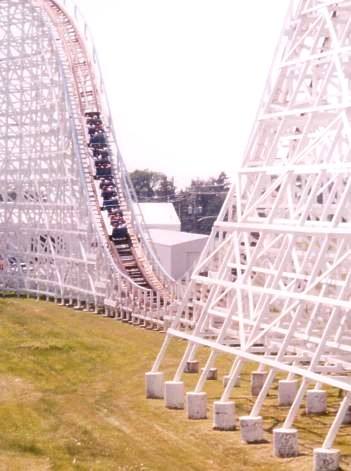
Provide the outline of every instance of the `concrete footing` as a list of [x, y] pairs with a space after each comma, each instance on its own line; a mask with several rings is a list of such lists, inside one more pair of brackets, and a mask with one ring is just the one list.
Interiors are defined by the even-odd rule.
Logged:
[[[207, 374], [207, 380], [217, 380], [218, 376], [218, 372], [217, 368], [210, 368]], [[203, 369], [200, 370], [203, 371]]]
[[[230, 375], [225, 375], [223, 378], [223, 387], [225, 388], [228, 383], [229, 379], [230, 379]], [[240, 377], [239, 375], [234, 385], [234, 387], [239, 387], [240, 385]]]
[[232, 401], [215, 401], [213, 405], [213, 428], [217, 430], [229, 431], [230, 430], [235, 430], [236, 426], [235, 403]]
[[263, 441], [263, 421], [261, 416], [253, 417], [247, 416], [243, 416], [239, 418], [240, 424], [240, 432], [241, 440], [247, 443], [255, 443]]
[[184, 370], [185, 373], [189, 373], [194, 374], [199, 372], [199, 362], [196, 360], [190, 360], [186, 362], [186, 364]]
[[153, 399], [162, 399], [164, 396], [164, 374], [161, 372], [147, 372], [145, 375], [145, 383], [146, 397]]
[[251, 373], [251, 395], [254, 396], [258, 396], [262, 388], [267, 377], [267, 373], [265, 372], [255, 371]]
[[188, 392], [186, 395], [186, 406], [187, 414], [188, 418], [196, 420], [201, 419], [207, 419], [207, 393], [203, 392], [195, 393], [197, 392]]
[[278, 404], [281, 406], [291, 406], [297, 394], [298, 382], [297, 380], [280, 380], [278, 384]]
[[278, 428], [273, 430], [273, 453], [275, 457], [285, 458], [294, 457], [298, 455], [298, 447], [297, 430], [292, 428], [288, 429]]
[[322, 414], [326, 412], [327, 408], [327, 395], [326, 391], [313, 389], [307, 391], [306, 400], [306, 414]]
[[184, 409], [184, 382], [180, 381], [166, 381], [164, 384], [164, 392], [165, 404], [167, 408], [172, 409]]
[[313, 471], [336, 471], [339, 469], [340, 455], [340, 451], [336, 449], [328, 449], [318, 448], [313, 450]]

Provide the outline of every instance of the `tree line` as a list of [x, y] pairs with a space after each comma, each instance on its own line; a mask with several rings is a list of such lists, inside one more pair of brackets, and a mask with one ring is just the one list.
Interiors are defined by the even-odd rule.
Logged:
[[181, 222], [181, 230], [187, 232], [209, 234], [223, 204], [226, 195], [230, 187], [230, 181], [228, 176], [222, 171], [218, 176], [207, 179], [193, 179], [187, 188], [178, 191], [174, 184], [174, 180], [168, 177], [163, 173], [154, 171], [147, 169], [137, 170], [130, 173], [130, 177], [137, 195], [139, 202], [169, 202], [173, 203]]

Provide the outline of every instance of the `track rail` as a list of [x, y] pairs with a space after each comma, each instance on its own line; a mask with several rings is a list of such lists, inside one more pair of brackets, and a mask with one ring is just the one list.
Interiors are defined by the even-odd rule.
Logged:
[[160, 265], [153, 251], [137, 206], [138, 215], [134, 213], [135, 199], [129, 178], [118, 149], [105, 93], [99, 67], [93, 66], [97, 61], [94, 47], [90, 55], [85, 44], [87, 40], [87, 26], [82, 26], [85, 36], [84, 41], [77, 25], [77, 9], [74, 7], [75, 22], [66, 10], [68, 3], [45, 0], [42, 3], [51, 20], [62, 47], [68, 83], [68, 91], [74, 104], [73, 117], [85, 180], [88, 186], [89, 202], [100, 235], [108, 241], [107, 246], [117, 268], [136, 285], [135, 289], [141, 288], [152, 291], [156, 304], [170, 303], [175, 297], [177, 288], [175, 281], [169, 277]]

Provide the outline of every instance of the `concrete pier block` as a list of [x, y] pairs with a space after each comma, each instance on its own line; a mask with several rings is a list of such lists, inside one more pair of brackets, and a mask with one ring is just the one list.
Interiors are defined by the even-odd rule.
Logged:
[[230, 430], [235, 430], [236, 424], [235, 403], [232, 401], [215, 401], [213, 405], [213, 428], [217, 430], [229, 431]]
[[[223, 378], [223, 387], [225, 388], [230, 378], [230, 375], [225, 375]], [[240, 387], [240, 377], [239, 375], [234, 385], [234, 387]]]
[[251, 373], [251, 395], [254, 396], [258, 396], [262, 388], [267, 377], [267, 373], [265, 372], [255, 371]]
[[[218, 372], [217, 368], [210, 368], [207, 374], [207, 380], [217, 380], [218, 376]], [[205, 370], [202, 367], [201, 371]]]
[[298, 381], [296, 380], [280, 380], [278, 384], [278, 404], [281, 406], [291, 406], [296, 396], [298, 387]]
[[172, 409], [184, 409], [184, 382], [180, 381], [166, 381], [164, 384], [164, 392], [165, 404], [167, 408]]
[[153, 399], [162, 399], [164, 396], [164, 374], [161, 372], [147, 372], [145, 375], [145, 379], [146, 397]]
[[188, 392], [186, 395], [186, 406], [187, 414], [188, 418], [196, 420], [201, 419], [207, 419], [207, 393], [203, 392], [195, 393], [197, 392]]
[[336, 471], [339, 469], [340, 455], [340, 451], [336, 449], [328, 449], [318, 448], [313, 450], [313, 471]]
[[241, 440], [247, 443], [255, 443], [263, 441], [263, 421], [261, 416], [254, 417], [248, 416], [243, 416], [239, 418], [240, 424], [240, 430]]
[[326, 412], [327, 408], [327, 395], [326, 391], [313, 389], [307, 391], [306, 400], [306, 414], [322, 414]]
[[275, 457], [285, 458], [294, 457], [298, 455], [298, 447], [297, 430], [292, 428], [288, 429], [281, 428], [273, 429], [273, 453]]
[[196, 360], [190, 360], [186, 362], [186, 364], [184, 370], [185, 373], [189, 373], [194, 374], [199, 372], [199, 362]]

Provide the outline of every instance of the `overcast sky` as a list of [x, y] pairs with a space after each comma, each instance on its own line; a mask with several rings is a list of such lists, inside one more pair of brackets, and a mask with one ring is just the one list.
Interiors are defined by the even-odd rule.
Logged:
[[91, 28], [103, 70], [118, 139], [124, 160], [129, 169], [144, 168], [161, 171], [174, 178], [178, 188], [188, 184], [191, 178], [213, 176], [224, 170], [230, 175], [240, 162], [256, 112], [288, 6], [287, 0], [76, 0]]

